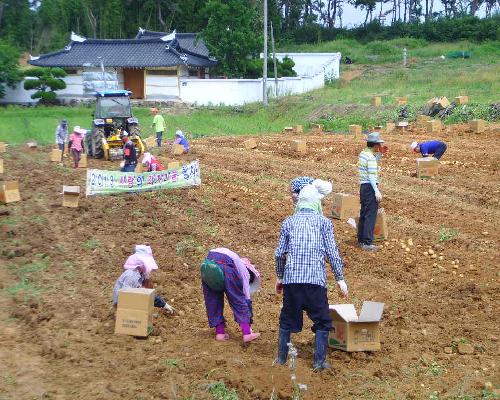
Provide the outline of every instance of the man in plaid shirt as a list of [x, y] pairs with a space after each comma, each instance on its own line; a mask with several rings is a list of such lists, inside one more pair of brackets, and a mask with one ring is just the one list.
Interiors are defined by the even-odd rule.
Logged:
[[307, 185], [300, 192], [295, 214], [283, 222], [278, 245], [275, 252], [277, 281], [276, 286], [277, 293], [283, 293], [283, 305], [280, 317], [280, 327], [277, 364], [284, 364], [287, 359], [288, 349], [287, 345], [290, 341], [290, 335], [301, 331], [303, 326], [303, 311], [306, 311], [308, 316], [314, 322], [312, 329], [315, 333], [314, 370], [320, 370], [331, 367], [326, 361], [329, 332], [332, 326], [327, 295], [325, 257], [329, 260], [338, 285], [344, 296], [348, 295], [348, 289], [343, 276], [343, 264], [335, 243], [333, 226], [330, 220], [322, 215], [321, 204], [322, 196], [313, 185]]

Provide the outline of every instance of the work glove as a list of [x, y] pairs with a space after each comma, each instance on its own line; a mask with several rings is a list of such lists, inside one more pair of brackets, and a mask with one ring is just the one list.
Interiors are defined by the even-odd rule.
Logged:
[[167, 303], [165, 301], [165, 304], [163, 308], [164, 309], [169, 313], [172, 314], [176, 312], [176, 310], [171, 306]]
[[339, 280], [341, 281], [337, 281], [337, 284], [340, 290], [345, 298], [348, 297], [348, 287], [345, 281], [343, 280]]
[[377, 202], [381, 202], [383, 197], [382, 196], [382, 195], [378, 189], [375, 193], [375, 195]]
[[275, 289], [277, 294], [281, 294], [283, 290], [283, 284], [281, 279], [277, 279], [275, 286]]

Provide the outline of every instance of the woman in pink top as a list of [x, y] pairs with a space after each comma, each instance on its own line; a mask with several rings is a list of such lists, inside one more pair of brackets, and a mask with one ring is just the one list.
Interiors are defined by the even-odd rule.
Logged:
[[225, 332], [225, 319], [223, 313], [225, 293], [233, 313], [235, 321], [240, 325], [243, 335], [243, 342], [249, 342], [258, 338], [260, 333], [252, 332], [251, 325], [253, 321], [252, 303], [250, 295], [260, 287], [260, 274], [248, 259], [242, 258], [232, 251], [226, 248], [217, 248], [210, 250], [202, 265], [201, 270], [202, 284], [209, 326], [215, 328], [215, 339], [219, 341], [225, 341], [230, 338]]
[[74, 168], [78, 168], [78, 167], [82, 152], [84, 151], [84, 144], [83, 146], [84, 135], [86, 134], [86, 130], [76, 126], [73, 131], [69, 138], [68, 146], [71, 152], [74, 162]]

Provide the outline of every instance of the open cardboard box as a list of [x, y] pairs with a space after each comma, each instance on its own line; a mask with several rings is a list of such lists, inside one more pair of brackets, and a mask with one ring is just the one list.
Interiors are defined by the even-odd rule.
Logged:
[[63, 185], [63, 201], [62, 203], [63, 207], [77, 208], [79, 204], [80, 188], [80, 186], [71, 186]]
[[333, 328], [330, 333], [329, 342], [330, 347], [349, 352], [360, 351], [377, 351], [381, 349], [380, 340], [380, 322], [383, 313], [384, 303], [369, 301], [364, 301], [359, 317], [353, 304], [345, 304], [331, 305], [329, 306], [333, 324]]

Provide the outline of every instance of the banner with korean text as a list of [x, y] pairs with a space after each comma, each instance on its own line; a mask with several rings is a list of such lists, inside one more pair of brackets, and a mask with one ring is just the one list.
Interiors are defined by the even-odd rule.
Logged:
[[198, 159], [190, 163], [174, 169], [153, 172], [133, 173], [105, 170], [87, 169], [86, 196], [139, 192], [155, 190], [173, 189], [201, 185], [201, 177]]

